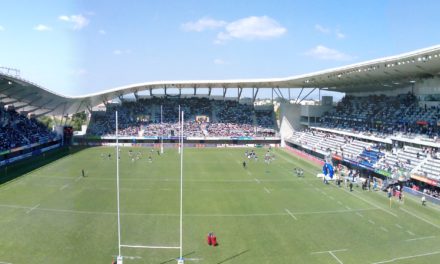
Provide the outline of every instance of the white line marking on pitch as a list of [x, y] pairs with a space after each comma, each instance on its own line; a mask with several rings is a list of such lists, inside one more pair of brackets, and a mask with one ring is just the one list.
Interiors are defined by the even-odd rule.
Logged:
[[330, 196], [328, 197], [332, 200], [336, 199], [332, 196]]
[[319, 254], [331, 252], [337, 252], [346, 251], [349, 249], [340, 249], [336, 250], [323, 251], [317, 252], [313, 252], [310, 254]]
[[381, 226], [381, 230], [386, 231], [384, 232], [389, 232], [388, 229], [384, 228], [386, 227]]
[[153, 249], [180, 249], [180, 247], [172, 246], [156, 246], [140, 245], [121, 245], [121, 247], [130, 248], [136, 248]]
[[373, 220], [369, 219], [368, 222], [374, 225], [375, 223]]
[[343, 262], [338, 258], [334, 255], [334, 253], [330, 251], [329, 254], [333, 257], [341, 264], [343, 264]]
[[265, 187], [264, 186], [264, 190], [269, 194], [271, 193], [270, 190]]
[[60, 191], [61, 191], [68, 187], [69, 185], [70, 184], [67, 184], [63, 185], [61, 188], [60, 186]]
[[401, 210], [419, 219], [420, 220], [424, 221], [424, 222], [429, 224], [439, 229], [440, 229], [440, 226], [436, 224], [435, 224], [428, 220], [413, 213], [401, 207], [400, 208]]
[[348, 210], [350, 210], [352, 209], [348, 206], [346, 206], [344, 207]]
[[[285, 216], [285, 213], [262, 213], [240, 214], [201, 214], [192, 213], [188, 214], [183, 214], [187, 217], [244, 217], [267, 216]], [[45, 208], [38, 207], [33, 209], [35, 210], [47, 212], [64, 213], [86, 214], [95, 215], [116, 215], [116, 212], [102, 211], [93, 211], [71, 210], [67, 209]], [[324, 214], [343, 213], [347, 213], [359, 211], [366, 211], [379, 210], [376, 208], [367, 208], [365, 209], [357, 209], [349, 211], [344, 209], [340, 210], [318, 211], [309, 211], [295, 212], [295, 215], [305, 215]], [[155, 216], [174, 217], [178, 217], [178, 214], [160, 213], [121, 213], [121, 215], [134, 216]], [[18, 209], [29, 210], [33, 208], [29, 206], [9, 205], [4, 204], [0, 204], [0, 208], [13, 208]]]
[[285, 210], [293, 219], [297, 220], [297, 219], [286, 207]]
[[77, 181], [81, 180], [82, 177], [80, 176], [76, 178], [75, 181], [75, 182], [79, 182]]
[[396, 227], [400, 229], [404, 228], [398, 224], [395, 224]]
[[310, 253], [313, 254], [320, 254], [327, 253], [331, 255], [337, 262], [338, 260], [338, 263], [343, 264], [343, 262], [338, 258], [336, 256], [333, 252], [347, 251], [347, 249], [341, 249], [339, 250], [332, 250], [328, 251], [314, 252]]
[[197, 262], [203, 260], [203, 258], [184, 258], [185, 262], [186, 260], [189, 261], [193, 261]]
[[336, 202], [340, 205], [343, 205], [342, 202], [338, 201]]
[[[138, 259], [142, 259], [142, 257], [138, 256], [123, 256], [124, 259], [128, 259], [133, 260]], [[118, 256], [114, 256], [112, 257], [116, 257]]]
[[27, 212], [26, 210], [26, 214], [28, 214], [34, 210], [41, 205], [39, 204], [36, 205], [28, 210]]
[[0, 262], [0, 264], [11, 264], [13, 263], [5, 262]]
[[435, 236], [426, 236], [428, 237], [423, 237], [410, 239], [404, 240], [407, 242], [419, 240], [422, 240], [435, 238]]
[[416, 235], [412, 232], [408, 230], [406, 232], [411, 235], [414, 236]]
[[378, 206], [378, 205], [367, 200], [353, 193], [348, 191], [349, 190], [343, 190], [347, 193], [354, 196], [359, 199], [385, 212], [397, 218], [399, 217], [395, 214], [385, 209], [380, 206]]
[[400, 260], [408, 259], [413, 258], [427, 256], [440, 254], [440, 251], [434, 251], [436, 252], [431, 252], [417, 255], [413, 255], [409, 256], [399, 257], [388, 260], [381, 261], [379, 262], [375, 262], [371, 264], [379, 264], [388, 263]]
[[356, 211], [356, 215], [357, 215], [362, 218], [364, 218], [364, 217], [361, 213], [357, 212]]
[[260, 184], [260, 180], [259, 180], [256, 178], [254, 178], [255, 181], [259, 184]]

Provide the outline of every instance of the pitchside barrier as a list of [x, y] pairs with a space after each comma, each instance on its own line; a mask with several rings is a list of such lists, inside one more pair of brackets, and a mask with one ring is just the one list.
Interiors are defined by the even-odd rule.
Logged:
[[[185, 147], [192, 148], [232, 148], [255, 147], [279, 147], [280, 144], [272, 141], [268, 142], [264, 142], [258, 141], [258, 143], [250, 142], [242, 143], [244, 142], [237, 143], [229, 142], [225, 144], [224, 142], [195, 143], [193, 142], [185, 142]], [[160, 144], [156, 143], [124, 143], [120, 142], [119, 145], [121, 147], [139, 147], [156, 148], [156, 149], [160, 148]], [[112, 142], [98, 142], [74, 142], [73, 145], [76, 146], [116, 146], [116, 143]], [[180, 144], [174, 143], [164, 143], [163, 147], [167, 149], [172, 148], [177, 149]]]
[[58, 148], [61, 146], [61, 143], [53, 143], [55, 144], [46, 147], [40, 148], [38, 148], [34, 147], [34, 151], [12, 157], [7, 159], [3, 160], [0, 161], [0, 167], [7, 165], [9, 165], [21, 160], [27, 159], [28, 158], [37, 156], [43, 153], [53, 149]]
[[293, 153], [303, 158], [313, 162], [317, 164], [322, 166], [325, 163], [324, 160], [321, 159], [309, 154], [296, 149], [291, 147], [287, 145], [286, 148], [288, 150], [292, 153]]
[[436, 203], [434, 204], [440, 205], [440, 199], [433, 197], [422, 192], [417, 191], [412, 189], [408, 187], [403, 187], [404, 192], [411, 194], [417, 197], [420, 197], [425, 196], [427, 201], [431, 202], [432, 203]]

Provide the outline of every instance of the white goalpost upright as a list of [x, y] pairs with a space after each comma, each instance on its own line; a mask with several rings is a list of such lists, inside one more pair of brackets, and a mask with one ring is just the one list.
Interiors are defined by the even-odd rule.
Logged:
[[[181, 109], [179, 104], [178, 118], [180, 124], [181, 121]], [[181, 143], [179, 138], [178, 148], [178, 152], [180, 155], [181, 151]]]
[[161, 147], [160, 153], [163, 154], [163, 135], [164, 137], [163, 132], [163, 113], [162, 104], [161, 106], [161, 128], [162, 132], [161, 139], [161, 145], [160, 149]]
[[[184, 128], [184, 113], [182, 110], [181, 115], [181, 132], [180, 139], [181, 143], [180, 158], [180, 244], [180, 252], [178, 262], [178, 264], [184, 264], [183, 253], [183, 152], [184, 132], [183, 134]], [[180, 112], [180, 105], [179, 107], [179, 114]]]
[[121, 238], [120, 217], [120, 207], [119, 186], [119, 151], [118, 130], [118, 111], [116, 111], [116, 173], [117, 193], [117, 217], [118, 237], [118, 249], [117, 264], [123, 264], [123, 259], [121, 253]]

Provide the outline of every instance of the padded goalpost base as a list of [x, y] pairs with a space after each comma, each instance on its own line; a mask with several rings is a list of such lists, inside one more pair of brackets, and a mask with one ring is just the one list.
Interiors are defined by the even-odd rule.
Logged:
[[184, 264], [184, 259], [180, 259], [180, 257], [177, 261], [178, 264]]
[[123, 260], [122, 256], [118, 256], [117, 259], [117, 264], [123, 264]]

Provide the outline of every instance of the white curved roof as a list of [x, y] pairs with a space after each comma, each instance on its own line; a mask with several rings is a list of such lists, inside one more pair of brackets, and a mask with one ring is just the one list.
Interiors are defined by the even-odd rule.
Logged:
[[75, 113], [97, 105], [117, 97], [142, 91], [167, 88], [210, 88], [215, 89], [234, 88], [326, 88], [331, 91], [346, 92], [387, 90], [400, 88], [408, 86], [410, 82], [421, 79], [434, 77], [440, 75], [440, 45], [435, 46], [393, 56], [363, 62], [316, 72], [283, 78], [253, 79], [219, 80], [161, 81], [140, 83], [123, 86], [96, 93], [80, 96], [67, 96], [58, 94], [18, 77], [0, 73], [0, 99], [3, 104], [14, 104], [16, 108], [37, 114], [49, 114], [58, 115]]

